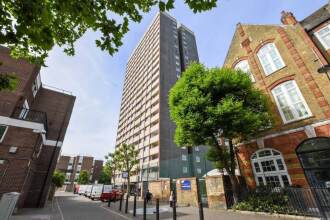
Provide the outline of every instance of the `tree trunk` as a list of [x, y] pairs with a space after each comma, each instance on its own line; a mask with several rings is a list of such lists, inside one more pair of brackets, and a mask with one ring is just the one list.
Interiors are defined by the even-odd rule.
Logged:
[[230, 162], [230, 169], [226, 171], [228, 172], [232, 187], [234, 202], [235, 203], [237, 203], [239, 198], [240, 191], [239, 187], [240, 187], [237, 179], [235, 171], [236, 165], [235, 157], [234, 148], [233, 144], [232, 139], [229, 139], [229, 144]]
[[233, 195], [234, 203], [235, 205], [239, 200], [239, 195], [240, 191], [239, 188], [239, 184], [235, 174], [230, 174], [229, 172], [230, 183], [231, 181]]
[[127, 194], [129, 198], [130, 192], [130, 175], [128, 172], [127, 186]]

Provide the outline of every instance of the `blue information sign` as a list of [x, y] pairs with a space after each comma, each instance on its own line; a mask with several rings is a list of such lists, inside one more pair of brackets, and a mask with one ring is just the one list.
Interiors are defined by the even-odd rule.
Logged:
[[189, 180], [182, 180], [181, 183], [181, 190], [191, 190], [191, 181]]

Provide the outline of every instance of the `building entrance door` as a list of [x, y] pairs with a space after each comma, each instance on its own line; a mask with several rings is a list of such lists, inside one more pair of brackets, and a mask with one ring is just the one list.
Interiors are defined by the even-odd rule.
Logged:
[[303, 170], [304, 168], [305, 175], [311, 187], [315, 187], [328, 188], [330, 189], [330, 138], [324, 137], [317, 137], [319, 138], [314, 138], [306, 140], [297, 147], [296, 152], [299, 159], [301, 163]]

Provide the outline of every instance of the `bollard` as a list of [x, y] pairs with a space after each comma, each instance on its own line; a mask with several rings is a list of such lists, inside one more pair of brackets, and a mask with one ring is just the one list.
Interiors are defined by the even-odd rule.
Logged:
[[126, 198], [125, 209], [125, 213], [128, 213], [128, 205], [129, 195], [127, 192]]
[[143, 220], [146, 220], [146, 211], [147, 205], [146, 198], [144, 198], [143, 211]]
[[199, 201], [199, 218], [200, 220], [204, 220], [203, 206], [201, 201], [200, 203]]
[[136, 204], [137, 196], [138, 195], [134, 194], [134, 199], [133, 212], [133, 216], [136, 216]]
[[109, 196], [108, 205], [109, 208], [110, 206], [111, 200]]
[[122, 194], [120, 198], [120, 202], [119, 211], [123, 210], [122, 209], [122, 206], [123, 194]]
[[156, 220], [159, 220], [159, 198], [157, 198], [156, 201]]
[[172, 201], [173, 207], [172, 206], [173, 209], [173, 220], [176, 220], [176, 201], [174, 200]]

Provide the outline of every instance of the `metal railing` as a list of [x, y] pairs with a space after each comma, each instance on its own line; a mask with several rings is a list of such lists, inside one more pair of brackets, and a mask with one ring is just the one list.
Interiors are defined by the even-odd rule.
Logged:
[[[330, 188], [319, 188], [313, 187], [309, 188], [289, 187], [284, 188], [278, 187], [264, 187], [260, 188], [256, 188], [249, 193], [239, 196], [239, 201], [247, 202], [251, 200], [251, 194], [254, 200], [262, 199], [263, 196], [269, 196], [273, 198], [275, 197], [273, 206], [274, 205], [279, 207], [275, 212], [283, 214], [288, 214], [304, 216], [319, 217], [323, 219], [330, 219]], [[228, 189], [225, 193], [226, 197], [227, 208], [235, 207], [233, 197], [232, 191]], [[274, 204], [277, 202], [279, 204]]]
[[47, 124], [47, 116], [46, 112], [43, 112], [29, 109], [21, 107], [16, 107], [13, 112], [11, 116], [13, 118], [21, 120], [35, 122], [44, 124], [44, 127], [47, 132], [48, 127]]

